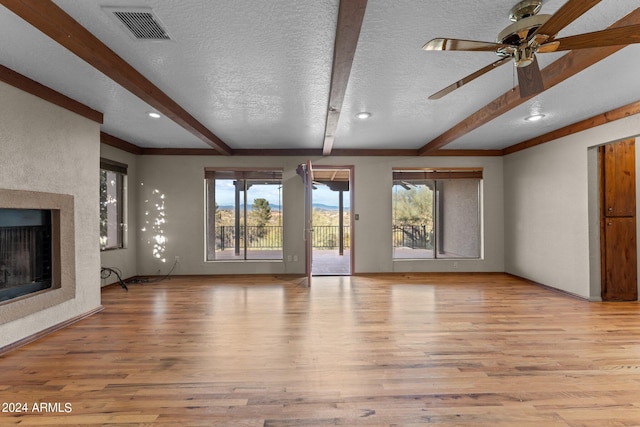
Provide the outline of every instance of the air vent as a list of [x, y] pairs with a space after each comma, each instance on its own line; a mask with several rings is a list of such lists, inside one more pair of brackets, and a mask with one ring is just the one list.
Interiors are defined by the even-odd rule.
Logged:
[[171, 40], [171, 36], [159, 19], [153, 12], [151, 8], [115, 7], [103, 7], [102, 9], [116, 20], [125, 31], [136, 40], [145, 40], [154, 41]]

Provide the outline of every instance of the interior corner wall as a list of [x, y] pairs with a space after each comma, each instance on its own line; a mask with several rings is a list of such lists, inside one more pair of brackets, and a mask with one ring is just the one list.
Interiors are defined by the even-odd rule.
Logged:
[[[286, 156], [276, 157], [174, 156], [140, 156], [137, 163], [138, 189], [137, 211], [138, 219], [138, 275], [163, 275], [171, 271], [176, 255], [180, 260], [171, 274], [303, 274], [305, 249], [303, 240], [304, 218], [304, 187], [295, 169], [298, 165], [306, 162], [306, 157]], [[370, 157], [318, 157], [309, 159], [316, 165], [341, 166], [354, 166], [353, 188], [354, 196], [353, 213], [360, 215], [354, 223], [355, 273], [454, 271], [504, 271], [503, 194], [502, 157]], [[394, 167], [482, 167], [484, 171], [482, 198], [484, 247], [482, 259], [456, 260], [392, 260], [392, 212], [391, 205], [392, 171]], [[248, 167], [283, 168], [284, 261], [205, 261], [204, 220], [204, 167]], [[164, 238], [160, 258], [155, 258], [156, 238], [160, 233]], [[159, 208], [163, 213], [163, 224], [153, 227]], [[288, 255], [299, 260], [287, 262]]]
[[505, 243], [505, 271], [554, 288], [592, 300], [599, 299], [599, 286], [592, 285], [600, 279], [594, 276], [599, 270], [593, 263], [599, 263], [598, 247], [593, 243], [598, 240], [597, 231], [593, 226], [597, 208], [593, 198], [597, 196], [597, 189], [592, 188], [598, 181], [593, 179], [594, 167], [592, 148], [600, 145], [640, 134], [640, 114], [629, 117], [508, 155], [504, 157]]
[[[138, 231], [137, 220], [138, 179], [137, 172], [137, 161], [139, 156], [135, 155], [105, 144], [100, 144], [100, 157], [128, 165], [125, 192], [127, 196], [125, 206], [125, 220], [126, 228], [124, 231], [124, 237], [125, 247], [121, 249], [117, 249], [101, 251], [101, 267], [108, 267], [120, 272], [123, 280], [133, 277], [137, 275], [137, 250], [138, 242], [137, 235]], [[118, 282], [117, 276], [112, 275], [102, 279], [101, 285], [104, 286]]]
[[99, 136], [100, 128], [99, 124], [6, 84], [0, 83], [0, 168], [0, 187], [13, 190], [23, 190], [73, 195], [74, 199], [76, 293], [75, 298], [23, 318], [0, 325], [0, 348], [91, 311], [100, 306], [98, 229], [99, 231]]

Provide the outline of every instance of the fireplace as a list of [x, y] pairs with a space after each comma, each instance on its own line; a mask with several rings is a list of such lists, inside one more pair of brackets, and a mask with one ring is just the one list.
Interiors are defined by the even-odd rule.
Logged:
[[16, 320], [73, 299], [76, 293], [75, 270], [75, 241], [74, 200], [72, 195], [0, 189], [0, 324]]
[[51, 211], [44, 209], [12, 209], [0, 208], [0, 302], [43, 290], [52, 287], [52, 230]]

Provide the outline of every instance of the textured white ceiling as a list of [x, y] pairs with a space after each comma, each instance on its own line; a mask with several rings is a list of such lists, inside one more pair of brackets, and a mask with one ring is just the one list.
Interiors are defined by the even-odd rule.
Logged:
[[96, 110], [104, 113], [103, 131], [140, 146], [155, 146], [159, 147], [188, 146], [204, 148], [208, 146], [176, 124], [165, 118], [158, 120], [151, 120], [144, 114], [152, 108], [49, 38], [38, 31], [3, 7], [0, 7], [0, 37], [3, 41], [0, 45], [0, 60], [3, 65], [80, 102]]
[[[334, 148], [419, 148], [513, 87], [517, 83], [514, 67], [509, 64], [502, 66], [439, 100], [428, 100], [427, 96], [497, 59], [493, 53], [477, 52], [424, 52], [420, 48], [425, 42], [437, 36], [492, 41], [500, 30], [510, 23], [507, 14], [514, 2], [508, 1], [479, 1], [472, 4], [457, 1], [439, 2], [439, 7], [429, 5], [417, 6], [416, 2], [403, 1], [390, 3], [383, 0], [369, 0], [363, 27], [345, 104]], [[629, 91], [620, 82], [633, 79], [630, 73], [616, 71], [616, 59], [609, 59], [600, 69], [586, 70], [576, 77], [577, 83], [562, 83], [548, 93], [540, 95], [528, 103], [551, 109], [548, 119], [534, 124], [522, 120], [532, 107], [515, 109], [510, 113], [491, 122], [447, 146], [460, 149], [499, 149], [635, 100], [640, 92]], [[605, 1], [565, 29], [564, 36], [605, 28], [640, 5], [640, 2]], [[561, 57], [563, 53], [538, 55], [541, 68]], [[375, 114], [366, 122], [356, 122], [352, 116], [363, 108]], [[562, 1], [548, 1], [541, 12], [552, 14], [562, 5]], [[594, 98], [583, 88], [598, 85], [607, 96]], [[632, 55], [626, 62], [637, 63], [637, 56]], [[616, 91], [607, 90], [604, 86], [615, 87]], [[619, 96], [623, 92], [625, 101]]]
[[[338, 0], [257, 1], [252, 0], [216, 1], [145, 1], [143, 5], [152, 7], [175, 40], [167, 42], [134, 41], [101, 9], [99, 2], [78, 2], [74, 0], [56, 0], [57, 4], [171, 97], [197, 119], [233, 148], [317, 148], [322, 146], [329, 91]], [[130, 1], [109, 1], [110, 6], [133, 5]]]
[[[322, 148], [327, 110], [339, 0], [185, 0], [121, 0], [97, 1], [53, 0], [57, 4], [232, 148]], [[508, 13], [517, 0], [437, 0], [369, 0], [336, 134], [334, 149], [401, 148], [418, 149], [514, 86], [514, 68], [508, 63], [437, 101], [428, 101], [427, 96], [497, 59], [494, 54], [485, 52], [425, 52], [420, 47], [434, 36], [493, 41], [499, 31], [509, 24]], [[209, 146], [168, 119], [152, 120], [145, 116], [150, 107], [0, 5], [0, 63], [104, 113], [103, 131], [143, 147], [204, 148]], [[640, 66], [640, 48], [632, 45], [450, 144], [446, 148], [499, 149], [638, 100], [640, 89], [635, 70]], [[151, 6], [175, 40], [167, 42], [145, 42], [132, 40], [100, 7], [105, 6]], [[564, 30], [561, 36], [603, 29], [640, 6], [640, 0], [604, 0]], [[548, 116], [542, 121], [532, 124], [521, 120], [533, 110], [539, 110]], [[565, 2], [561, 0], [546, 0], [541, 13], [553, 13]], [[561, 53], [538, 55], [541, 68], [560, 57]], [[370, 111], [373, 117], [365, 121], [354, 118], [359, 111]]]

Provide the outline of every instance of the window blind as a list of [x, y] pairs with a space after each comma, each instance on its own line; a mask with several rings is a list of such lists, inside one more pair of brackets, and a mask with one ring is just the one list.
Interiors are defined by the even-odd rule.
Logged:
[[224, 169], [205, 168], [205, 179], [214, 179], [257, 180], [282, 180], [282, 169], [263, 169], [259, 170], [255, 169], [247, 169], [243, 170], [239, 169], [232, 170]]
[[481, 169], [477, 170], [443, 170], [431, 169], [429, 170], [393, 170], [393, 181], [434, 180], [470, 179], [483, 179], [483, 172]]
[[100, 158], [100, 167], [101, 169], [126, 175], [128, 169], [128, 165], [107, 159], [103, 158]]

